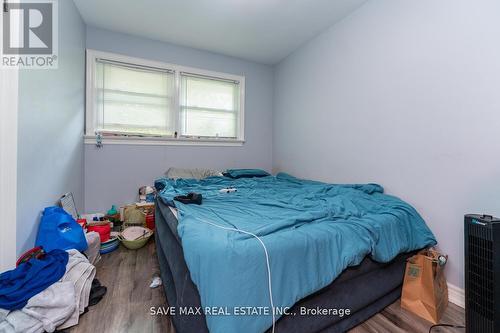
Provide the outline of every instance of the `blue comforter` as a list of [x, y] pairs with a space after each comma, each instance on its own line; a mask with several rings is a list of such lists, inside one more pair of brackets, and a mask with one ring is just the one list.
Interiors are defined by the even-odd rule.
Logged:
[[[278, 312], [331, 283], [347, 267], [359, 264], [366, 255], [370, 255], [377, 262], [388, 262], [401, 253], [419, 249], [436, 244], [435, 238], [418, 213], [408, 204], [395, 197], [383, 194], [383, 188], [377, 184], [355, 185], [336, 185], [298, 179], [283, 173], [273, 177], [231, 179], [223, 177], [211, 177], [203, 180], [183, 179], [176, 180], [162, 179], [155, 182], [162, 200], [168, 204], [176, 206], [179, 210], [178, 232], [181, 239], [185, 258], [193, 281], [198, 287], [203, 307], [211, 307], [211, 315], [207, 313], [207, 324], [210, 332], [263, 332], [272, 325], [266, 258], [263, 247], [257, 239], [250, 235], [218, 228], [212, 224], [242, 230], [256, 234], [263, 241], [269, 254], [273, 300]], [[203, 205], [188, 205], [172, 200], [176, 195], [195, 192], [203, 194]], [[238, 190], [232, 193], [222, 193], [218, 190], [232, 186]]]

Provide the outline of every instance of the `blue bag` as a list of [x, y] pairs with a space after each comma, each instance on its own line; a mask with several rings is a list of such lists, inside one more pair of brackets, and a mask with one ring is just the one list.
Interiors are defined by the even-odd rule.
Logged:
[[88, 247], [86, 239], [82, 227], [73, 219], [74, 218], [61, 208], [56, 206], [44, 208], [38, 232], [36, 242], [36, 246], [42, 246], [45, 251], [48, 252], [57, 249], [66, 250], [71, 249], [75, 249], [79, 251], [85, 251]]

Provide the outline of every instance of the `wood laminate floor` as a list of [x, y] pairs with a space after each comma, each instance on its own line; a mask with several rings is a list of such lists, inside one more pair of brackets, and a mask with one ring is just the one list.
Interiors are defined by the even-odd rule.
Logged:
[[[72, 328], [68, 333], [120, 333], [125, 332], [136, 333], [176, 333], [168, 316], [150, 316], [150, 307], [166, 306], [166, 301], [162, 287], [154, 289], [148, 288], [153, 275], [159, 275], [159, 270], [156, 254], [154, 241], [150, 240], [148, 244], [141, 249], [134, 251], [121, 247], [117, 251], [103, 255], [101, 260], [97, 265], [97, 277], [108, 289], [108, 293], [100, 303], [93, 307], [89, 308], [89, 312], [81, 316], [79, 325]], [[349, 332], [350, 333], [407, 333], [427, 333], [431, 324], [424, 320], [400, 308], [399, 300], [378, 314]], [[449, 307], [440, 322], [458, 325], [464, 325], [464, 312], [462, 308], [450, 303]], [[435, 328], [432, 332], [461, 333], [466, 331], [463, 329]]]

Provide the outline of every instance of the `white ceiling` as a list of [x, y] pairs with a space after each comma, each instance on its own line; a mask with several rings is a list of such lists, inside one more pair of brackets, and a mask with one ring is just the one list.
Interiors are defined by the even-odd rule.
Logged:
[[341, 19], [368, 0], [74, 0], [85, 21], [88, 25], [148, 38], [205, 50], [266, 64], [277, 63], [302, 44]]

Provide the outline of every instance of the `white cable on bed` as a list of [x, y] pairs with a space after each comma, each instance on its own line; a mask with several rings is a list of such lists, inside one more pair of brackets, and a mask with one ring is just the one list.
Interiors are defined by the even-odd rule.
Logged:
[[202, 220], [198, 220], [198, 221], [220, 228], [226, 230], [240, 232], [252, 236], [258, 240], [264, 249], [266, 260], [268, 276], [268, 285], [270, 302], [271, 306], [272, 316], [272, 333], [274, 333], [275, 329], [275, 315], [272, 291], [271, 272], [270, 268], [269, 257], [267, 249], [263, 241], [256, 235], [250, 232], [244, 230], [233, 228], [221, 226], [214, 223]]

